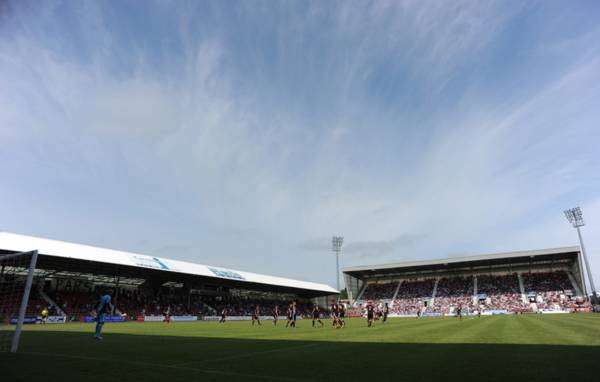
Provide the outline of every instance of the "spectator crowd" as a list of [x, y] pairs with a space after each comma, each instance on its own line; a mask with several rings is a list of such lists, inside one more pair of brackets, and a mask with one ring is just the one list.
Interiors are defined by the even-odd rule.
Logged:
[[[434, 294], [436, 279], [432, 278], [418, 280], [407, 280], [400, 282], [397, 295], [391, 304], [391, 312], [403, 315], [411, 315], [421, 313], [433, 313], [448, 314], [454, 312], [459, 307], [464, 311], [524, 311], [550, 309], [555, 310], [576, 309], [572, 284], [567, 273], [563, 270], [553, 272], [529, 273], [522, 273], [523, 284], [525, 295], [520, 290], [519, 277], [516, 273], [508, 274], [483, 274], [475, 276], [465, 276], [443, 277], [438, 279]], [[399, 282], [368, 283], [360, 302], [370, 301], [379, 306], [392, 299]], [[525, 296], [534, 296], [529, 302]], [[475, 284], [478, 288], [475, 294]]]
[[[516, 311], [539, 310], [576, 310], [581, 307], [581, 301], [576, 301], [572, 283], [566, 271], [522, 273], [523, 295], [517, 274], [482, 274], [474, 276], [443, 277], [438, 279], [432, 278], [372, 283], [366, 286], [361, 298], [362, 302], [371, 301], [381, 308], [386, 301], [390, 306], [390, 313], [409, 315], [424, 313], [449, 314], [459, 307], [466, 311], [490, 311], [497, 310]], [[168, 312], [172, 315], [219, 315], [224, 308], [229, 316], [250, 316], [258, 304], [262, 315], [271, 316], [278, 305], [280, 314], [284, 316], [290, 300], [289, 296], [273, 294], [267, 297], [258, 297], [254, 295], [243, 295], [223, 294], [209, 297], [192, 294], [181, 288], [162, 287], [154, 292], [141, 288], [119, 288], [113, 297], [118, 313], [130, 316], [138, 315], [162, 315]], [[103, 287], [99, 286], [92, 291], [58, 291], [44, 290], [37, 286], [32, 288], [27, 315], [37, 315], [43, 309], [48, 309], [50, 315], [58, 315], [64, 312], [70, 320], [80, 320], [92, 311]], [[22, 296], [24, 286], [5, 277], [0, 282], [0, 290], [5, 298], [0, 301], [0, 315], [4, 320], [16, 314], [15, 310]], [[310, 317], [314, 304], [309, 300], [296, 300], [297, 313], [301, 316]], [[45, 301], [49, 297], [55, 302], [54, 306]], [[327, 309], [321, 309], [325, 317], [328, 313]]]

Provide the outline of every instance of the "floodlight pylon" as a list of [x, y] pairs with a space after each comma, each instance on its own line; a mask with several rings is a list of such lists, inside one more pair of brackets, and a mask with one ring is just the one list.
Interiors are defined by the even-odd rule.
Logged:
[[339, 265], [339, 254], [340, 254], [343, 243], [344, 238], [341, 236], [333, 236], [332, 239], [332, 251], [336, 253], [336, 288], [339, 292], [340, 290], [340, 281], [339, 276], [340, 272]]
[[[589, 284], [592, 291], [592, 301], [595, 305], [598, 300], [593, 278], [592, 275], [591, 270], [587, 256], [580, 228], [584, 226], [585, 224], [583, 217], [582, 211], [580, 207], [575, 207], [564, 211], [565, 216], [577, 231], [581, 249], [582, 256], [584, 260]], [[583, 280], [584, 288], [585, 290], [585, 280]]]

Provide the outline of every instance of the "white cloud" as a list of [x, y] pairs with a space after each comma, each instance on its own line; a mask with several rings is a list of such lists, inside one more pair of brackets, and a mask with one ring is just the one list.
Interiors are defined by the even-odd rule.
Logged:
[[[538, 74], [543, 81], [532, 81], [515, 91], [479, 78], [458, 78], [456, 72], [479, 62], [517, 13], [527, 8], [507, 9], [505, 3], [469, 3], [377, 2], [370, 5], [346, 3], [337, 11], [316, 3], [307, 14], [296, 14], [286, 22], [275, 22], [260, 12], [251, 15], [252, 35], [241, 19], [238, 33], [227, 33], [226, 27], [207, 32], [190, 19], [193, 9], [177, 10], [186, 16], [171, 37], [182, 49], [171, 52], [160, 44], [149, 48], [131, 36], [125, 51], [101, 10], [80, 9], [81, 23], [93, 25], [83, 40], [100, 48], [89, 57], [75, 54], [60, 41], [51, 44], [36, 28], [19, 30], [14, 43], [0, 42], [0, 87], [9, 91], [0, 93], [0, 141], [6, 148], [2, 169], [14, 177], [4, 196], [19, 195], [19, 209], [27, 210], [27, 197], [35, 198], [48, 214], [61, 212], [66, 237], [105, 241], [96, 244], [161, 252], [173, 250], [187, 259], [324, 280], [332, 277], [321, 265], [329, 251], [329, 235], [340, 233], [347, 238], [345, 265], [514, 249], [569, 241], [570, 230], [560, 220], [563, 200], [595, 206], [593, 190], [600, 185], [596, 147], [600, 140], [595, 102], [599, 95], [598, 52], [575, 43], [566, 46], [573, 58], [553, 74], [515, 72], [511, 77], [516, 84]], [[82, 207], [98, 233], [96, 237], [79, 222]], [[33, 177], [49, 182], [41, 195], [30, 187]], [[39, 221], [31, 230], [61, 234]], [[455, 91], [440, 85], [450, 81], [462, 82]], [[311, 40], [317, 26], [325, 29], [318, 40]], [[590, 241], [590, 253], [596, 252], [600, 244]], [[324, 16], [333, 25], [315, 25]], [[592, 217], [598, 214], [595, 207], [585, 207]], [[41, 27], [52, 21], [40, 16]], [[110, 226], [102, 227], [97, 220], [106, 220]], [[530, 224], [536, 215], [540, 223]]]

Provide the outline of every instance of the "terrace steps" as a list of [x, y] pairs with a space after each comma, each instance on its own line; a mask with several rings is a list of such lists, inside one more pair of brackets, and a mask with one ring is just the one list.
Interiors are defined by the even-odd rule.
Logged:
[[57, 305], [53, 299], [44, 292], [42, 287], [40, 286], [38, 289], [38, 293], [41, 298], [52, 307], [56, 309], [56, 310], [59, 315], [66, 316], [66, 313]]

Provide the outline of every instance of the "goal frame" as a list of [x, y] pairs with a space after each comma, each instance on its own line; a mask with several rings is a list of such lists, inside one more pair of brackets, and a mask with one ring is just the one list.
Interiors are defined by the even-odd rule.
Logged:
[[1, 256], [0, 260], [4, 260], [16, 258], [22, 256], [26, 256], [31, 255], [27, 277], [18, 315], [16, 328], [12, 340], [10, 352], [13, 353], [17, 352], [28, 303], [38, 257], [38, 250], [36, 250], [23, 252]]

